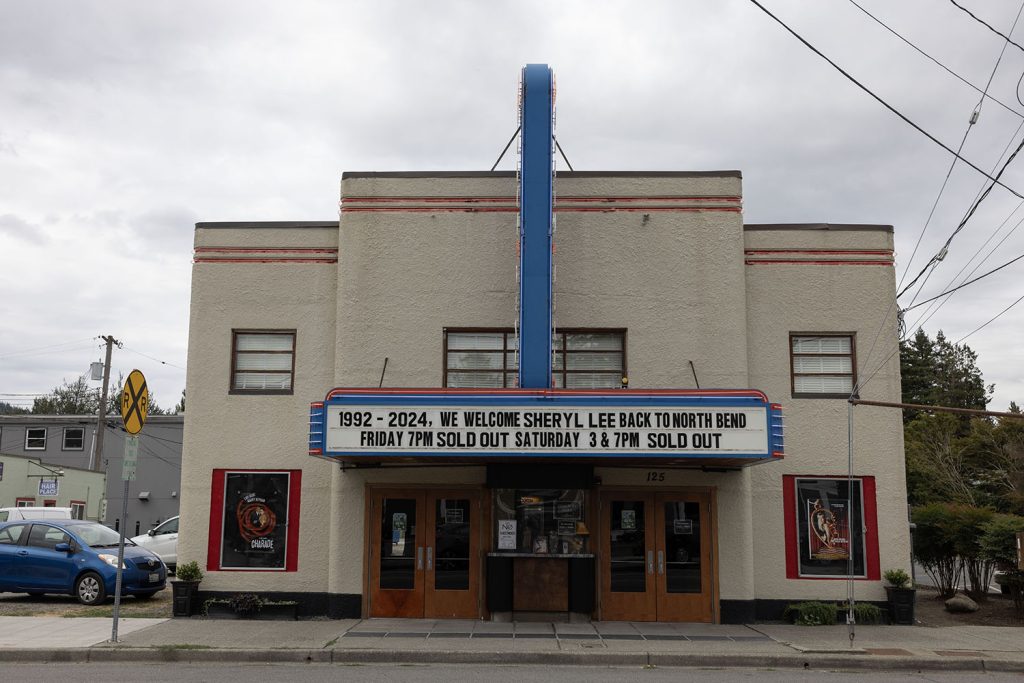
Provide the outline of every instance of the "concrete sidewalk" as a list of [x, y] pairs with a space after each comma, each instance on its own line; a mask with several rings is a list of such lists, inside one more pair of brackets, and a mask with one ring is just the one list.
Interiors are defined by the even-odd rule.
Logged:
[[1024, 627], [945, 627], [857, 626], [852, 644], [847, 626], [807, 627], [773, 624], [752, 626], [613, 622], [577, 624], [521, 622], [507, 623], [464, 620], [405, 620], [397, 619], [278, 621], [232, 621], [200, 618], [167, 620], [123, 619], [119, 627], [122, 642], [110, 644], [111, 620], [45, 617], [0, 617], [0, 661], [188, 661], [275, 662], [564, 664], [838, 669], [1024, 671]]

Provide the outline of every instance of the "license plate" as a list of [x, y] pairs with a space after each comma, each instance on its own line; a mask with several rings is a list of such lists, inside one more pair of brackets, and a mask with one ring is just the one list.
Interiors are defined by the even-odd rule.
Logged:
[[160, 577], [159, 573], [149, 573], [149, 582], [154, 583], [159, 582]]

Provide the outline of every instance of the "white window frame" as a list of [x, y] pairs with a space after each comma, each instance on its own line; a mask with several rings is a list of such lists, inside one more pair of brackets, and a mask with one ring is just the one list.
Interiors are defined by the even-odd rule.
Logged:
[[73, 519], [82, 520], [86, 519], [86, 503], [77, 501], [71, 501], [69, 505], [71, 509], [71, 514]]
[[[233, 329], [232, 333], [231, 352], [231, 371], [229, 379], [229, 394], [239, 394], [290, 395], [294, 394], [297, 334], [295, 329]], [[251, 368], [239, 369], [239, 356], [257, 354], [289, 355], [291, 361], [289, 370]], [[291, 337], [291, 348], [288, 352], [275, 349], [262, 350], [254, 349], [239, 349], [240, 339], [248, 335], [253, 336], [265, 336], [269, 335], [285, 337]], [[245, 387], [237, 387], [236, 377], [246, 374], [272, 374], [287, 375], [287, 388]]]
[[[856, 334], [852, 332], [789, 332], [789, 349], [791, 388], [791, 397], [796, 398], [848, 398], [857, 384]], [[797, 372], [796, 364], [799, 357], [808, 358], [849, 358], [850, 364], [850, 372]], [[797, 390], [797, 377], [807, 377], [820, 377], [849, 378], [851, 390], [838, 392]], [[795, 347], [797, 340], [814, 338], [849, 339], [849, 352], [832, 353], [828, 352], [796, 352]]]
[[[85, 431], [85, 427], [65, 427], [63, 431], [62, 444], [62, 451], [84, 451]], [[81, 444], [78, 448], [68, 446], [68, 436], [69, 431], [77, 431], [81, 433]]]
[[[25, 434], [25, 450], [46, 450], [48, 435], [48, 427], [26, 427]], [[32, 431], [42, 431], [42, 446], [30, 446], [30, 440], [37, 440], [41, 437], [36, 436], [34, 437], [30, 436]]]

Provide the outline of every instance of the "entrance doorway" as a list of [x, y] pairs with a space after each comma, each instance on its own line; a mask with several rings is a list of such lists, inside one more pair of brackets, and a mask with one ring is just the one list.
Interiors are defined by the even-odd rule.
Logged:
[[601, 528], [600, 549], [601, 600], [601, 620], [710, 622], [714, 620], [713, 599], [714, 591], [712, 494], [707, 492], [604, 491], [601, 496]]
[[478, 618], [480, 614], [480, 566], [481, 498], [478, 490], [454, 490], [377, 489], [368, 491], [370, 501], [369, 554], [369, 617], [445, 618]]

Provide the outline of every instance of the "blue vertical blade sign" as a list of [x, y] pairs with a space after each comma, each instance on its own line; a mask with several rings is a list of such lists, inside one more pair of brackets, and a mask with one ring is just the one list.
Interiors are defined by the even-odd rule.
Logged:
[[552, 70], [546, 64], [528, 64], [522, 70], [521, 131], [521, 174], [519, 191], [520, 211], [520, 296], [519, 347], [520, 351], [519, 384], [520, 388], [543, 389], [551, 388], [552, 368], [552, 272], [553, 266], [552, 243], [553, 208], [553, 114], [554, 98]]

